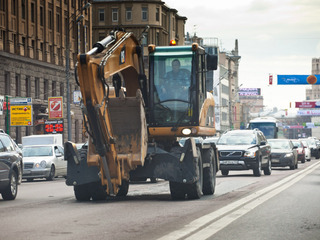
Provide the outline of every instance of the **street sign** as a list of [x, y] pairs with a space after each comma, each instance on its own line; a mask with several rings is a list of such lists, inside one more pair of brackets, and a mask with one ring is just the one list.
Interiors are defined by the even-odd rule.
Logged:
[[74, 104], [80, 104], [81, 98], [82, 100], [81, 92], [78, 90], [77, 90], [73, 92], [73, 100]]
[[[308, 84], [315, 85], [319, 85], [320, 83], [320, 75], [277, 75], [278, 85], [310, 85]], [[319, 78], [319, 82], [318, 80]]]
[[60, 118], [59, 119], [63, 118], [63, 97], [49, 97], [48, 100], [49, 118], [50, 119]]
[[13, 126], [32, 126], [33, 124], [33, 122], [32, 105], [12, 105], [11, 108], [10, 121], [10, 125]]
[[28, 98], [19, 97], [15, 98], [10, 98], [10, 104], [13, 105], [28, 105], [32, 104], [32, 98]]

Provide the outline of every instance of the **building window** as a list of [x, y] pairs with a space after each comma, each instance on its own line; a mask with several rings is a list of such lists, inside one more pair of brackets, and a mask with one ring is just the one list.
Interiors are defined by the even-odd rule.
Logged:
[[20, 75], [17, 74], [15, 78], [16, 92], [16, 96], [21, 96], [21, 86], [20, 79]]
[[31, 97], [31, 85], [30, 76], [26, 76], [26, 83], [25, 81], [26, 87], [26, 97]]
[[147, 21], [148, 19], [148, 8], [146, 7], [142, 7], [142, 21]]
[[144, 46], [148, 45], [148, 33], [143, 33], [142, 37], [143, 35], [142, 41], [142, 45], [146, 45]]
[[103, 9], [99, 9], [99, 20], [100, 22], [104, 22], [105, 20], [105, 10]]
[[118, 22], [118, 9], [116, 8], [112, 8], [112, 22]]
[[126, 10], [126, 19], [127, 21], [131, 21], [132, 19], [132, 8], [131, 7], [127, 7]]
[[174, 32], [175, 30], [175, 25], [176, 27], [175, 22], [175, 18], [173, 16], [172, 21], [172, 26]]
[[25, 0], [22, 0], [21, 5], [21, 11], [22, 17], [21, 15], [22, 19], [25, 19], [26, 15], [26, 5]]
[[39, 78], [35, 78], [35, 97], [36, 99], [40, 99], [40, 82]]
[[56, 96], [56, 81], [52, 81], [52, 96]]
[[5, 72], [5, 95], [11, 95], [10, 93], [11, 85], [10, 76], [10, 72]]
[[35, 7], [34, 3], [31, 3], [31, 22], [34, 23], [35, 21]]
[[60, 14], [57, 14], [56, 17], [56, 23], [57, 27], [56, 25], [56, 31], [60, 33], [61, 28], [60, 25], [61, 21], [60, 18]]
[[12, 0], [11, 11], [12, 15], [16, 16], [16, 0]]
[[43, 6], [40, 6], [40, 26], [44, 26], [44, 15]]
[[159, 45], [160, 43], [160, 35], [158, 31], [156, 34], [156, 45]]
[[64, 83], [60, 83], [60, 96], [64, 97]]
[[52, 10], [49, 10], [48, 15], [49, 15], [48, 18], [48, 25], [49, 29], [53, 29], [53, 17]]
[[46, 79], [44, 79], [44, 100], [48, 100], [49, 85], [48, 80]]
[[160, 17], [160, 9], [158, 8], [156, 8], [156, 21], [159, 21], [160, 20], [159, 15]]

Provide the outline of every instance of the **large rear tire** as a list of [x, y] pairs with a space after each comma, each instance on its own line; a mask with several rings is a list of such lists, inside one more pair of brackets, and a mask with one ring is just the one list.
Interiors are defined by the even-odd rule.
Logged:
[[185, 199], [186, 191], [186, 184], [182, 183], [174, 182], [170, 181], [169, 183], [171, 196], [172, 200], [183, 200]]
[[209, 165], [209, 166], [204, 167], [203, 170], [203, 186], [202, 190], [204, 195], [213, 195], [215, 191], [216, 179], [216, 163], [215, 156], [213, 148], [208, 148], [210, 149], [206, 149], [203, 154], [203, 161], [204, 165], [210, 164]]
[[82, 185], [74, 186], [74, 190], [75, 198], [79, 201], [89, 201], [91, 197], [90, 188], [89, 189], [89, 184], [86, 184]]

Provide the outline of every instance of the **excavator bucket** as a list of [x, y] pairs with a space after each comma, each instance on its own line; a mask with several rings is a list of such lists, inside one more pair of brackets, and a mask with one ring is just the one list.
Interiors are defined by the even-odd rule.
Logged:
[[147, 152], [147, 141], [148, 141], [146, 120], [145, 116], [144, 105], [143, 99], [140, 91], [138, 89], [136, 97], [125, 97], [123, 93], [117, 98], [110, 98], [108, 102], [109, 117], [110, 117], [113, 135], [115, 141], [115, 145], [117, 153], [118, 160], [126, 160], [128, 165], [131, 169], [135, 169], [138, 165], [144, 165], [144, 160], [146, 156]]

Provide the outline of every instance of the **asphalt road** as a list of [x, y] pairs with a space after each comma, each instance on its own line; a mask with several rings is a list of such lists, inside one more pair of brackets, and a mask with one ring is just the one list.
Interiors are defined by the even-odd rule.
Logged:
[[299, 169], [295, 170], [283, 169], [273, 169], [271, 176], [254, 177], [251, 171], [232, 171], [229, 176], [225, 177], [218, 174], [216, 192], [214, 196], [204, 196], [200, 200], [188, 201], [171, 201], [168, 183], [162, 180], [155, 184], [150, 182], [142, 183], [134, 183], [130, 185], [128, 196], [123, 198], [110, 198], [104, 201], [94, 202], [77, 202], [74, 197], [72, 187], [66, 186], [63, 178], [55, 179], [51, 182], [40, 180], [32, 182], [23, 182], [19, 189], [17, 200], [11, 201], [4, 201], [0, 198], [0, 240], [13, 239], [30, 239], [34, 240], [47, 239], [128, 239], [133, 240], [166, 239], [236, 239], [266, 239], [319, 239], [320, 233], [320, 207], [319, 203], [320, 187], [320, 160], [313, 160], [304, 164], [299, 164]]

